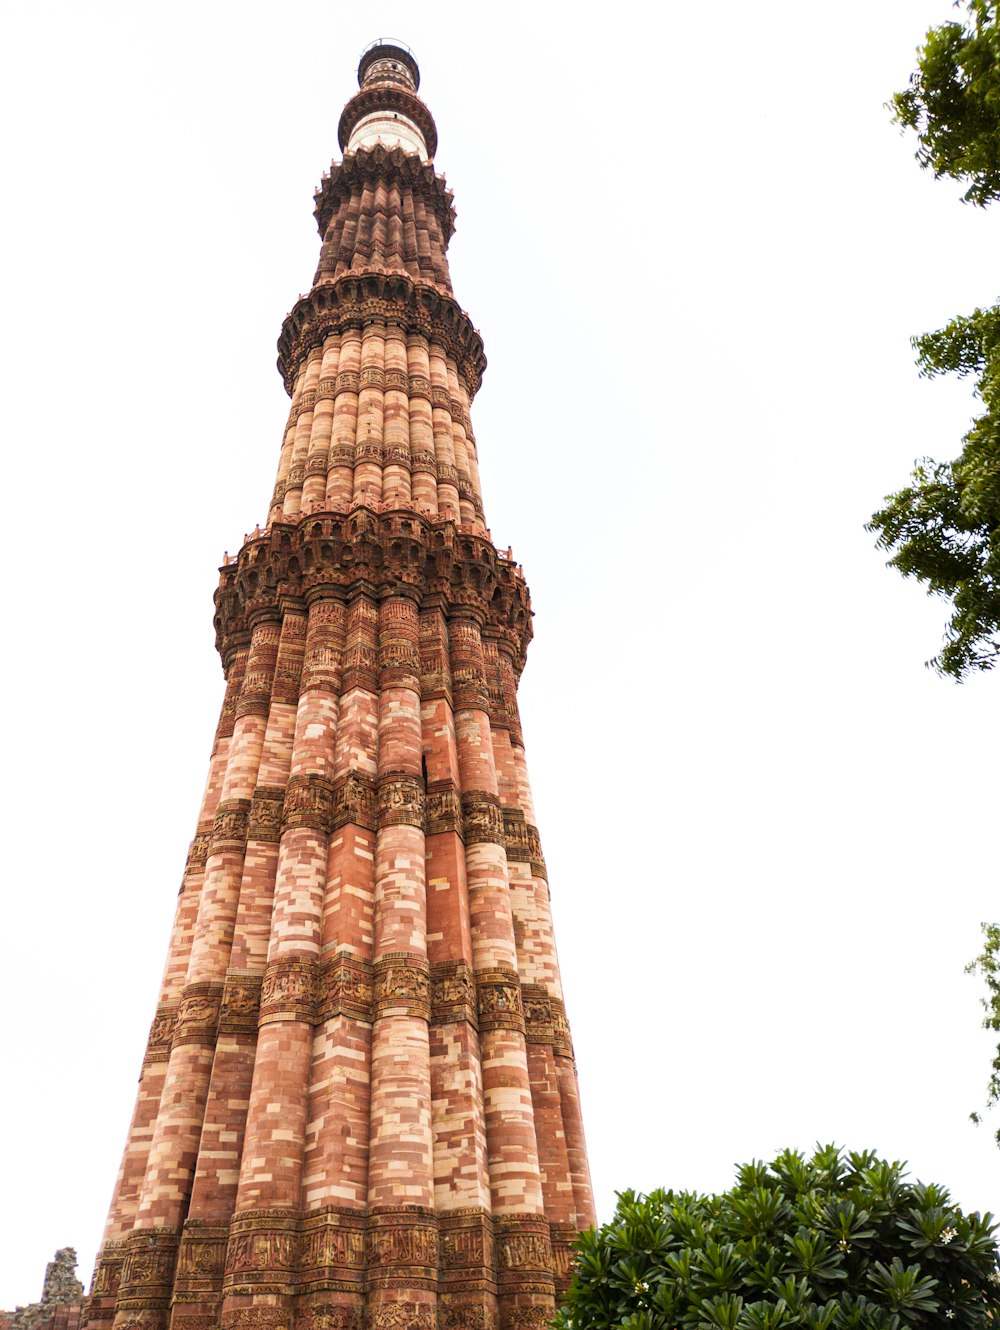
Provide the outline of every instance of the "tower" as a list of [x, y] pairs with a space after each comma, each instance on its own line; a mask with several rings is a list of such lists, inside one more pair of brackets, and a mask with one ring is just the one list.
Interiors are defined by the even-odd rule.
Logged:
[[418, 94], [419, 70], [408, 49], [382, 40], [366, 50], [338, 131], [344, 161], [332, 165], [315, 197], [322, 250], [313, 286], [283, 322], [277, 363], [292, 401], [267, 522], [220, 571], [215, 622], [227, 685], [196, 833], [189, 852], [133, 1118], [92, 1285], [87, 1325], [112, 1330], [289, 1330], [293, 1324], [315, 1330], [540, 1330], [569, 1274], [569, 1241], [594, 1218], [575, 1072], [552, 933], [547, 883], [527, 778], [515, 693], [531, 632], [529, 595], [517, 563], [494, 548], [485, 521], [469, 411], [485, 365], [481, 339], [452, 294], [446, 252], [455, 221], [451, 195], [433, 167], [436, 123]]

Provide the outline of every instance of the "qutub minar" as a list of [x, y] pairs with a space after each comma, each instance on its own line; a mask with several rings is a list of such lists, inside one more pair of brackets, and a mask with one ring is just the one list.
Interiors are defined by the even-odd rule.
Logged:
[[528, 591], [517, 563], [494, 547], [485, 522], [469, 408], [485, 367], [482, 340], [452, 295], [446, 251], [454, 224], [453, 199], [432, 165], [437, 135], [410, 52], [383, 40], [366, 50], [338, 131], [343, 153], [315, 195], [322, 248], [314, 285], [284, 321], [277, 362], [292, 401], [268, 521], [221, 570], [215, 621], [227, 686], [195, 838], [190, 848], [137, 1100], [86, 1313], [87, 1325], [118, 1330], [291, 1330], [541, 1330], [569, 1276], [569, 1243], [594, 1217], [576, 1077], [550, 919], [549, 894], [528, 783], [515, 694], [532, 628]]

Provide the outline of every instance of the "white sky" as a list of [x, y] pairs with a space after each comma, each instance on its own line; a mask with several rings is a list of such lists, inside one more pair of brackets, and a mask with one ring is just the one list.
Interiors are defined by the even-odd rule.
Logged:
[[966, 1116], [981, 1103], [992, 1050], [963, 963], [977, 952], [980, 920], [996, 917], [997, 678], [947, 684], [922, 667], [938, 647], [946, 609], [886, 569], [862, 523], [920, 455], [954, 456], [974, 406], [964, 384], [919, 380], [908, 338], [996, 298], [996, 223], [917, 168], [882, 104], [907, 79], [924, 28], [953, 14], [948, 0], [843, 0], [839, 6], [620, 3], [604, 14], [565, 4], [368, 4], [6, 1], [0, 57], [0, 107], [5, 133], [2, 274], [8, 650], [4, 654], [7, 851], [0, 1116], [0, 1308], [35, 1300], [54, 1248], [73, 1243], [87, 1283], [116, 1172], [223, 686], [210, 623], [217, 564], [266, 513], [287, 405], [273, 362], [281, 318], [310, 282], [318, 254], [311, 193], [336, 150], [336, 126], [363, 46], [385, 33], [414, 47], [460, 219], [451, 251], [455, 292], [484, 334], [490, 366], [473, 412], [492, 534], [524, 562], [538, 618], [521, 700], [602, 1218], [619, 1187], [727, 1187], [736, 1161], [829, 1139], [905, 1159], [971, 1208], [1000, 1208], [997, 1148]]

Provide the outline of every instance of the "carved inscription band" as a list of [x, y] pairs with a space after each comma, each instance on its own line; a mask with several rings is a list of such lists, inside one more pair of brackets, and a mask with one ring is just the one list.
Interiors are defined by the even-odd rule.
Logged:
[[514, 970], [496, 969], [474, 973], [464, 961], [444, 961], [428, 965], [425, 958], [409, 953], [390, 953], [373, 964], [345, 953], [321, 963], [309, 958], [284, 958], [270, 964], [264, 973], [232, 970], [223, 983], [197, 983], [186, 986], [180, 1003], [161, 1003], [152, 1022], [143, 1065], [168, 1061], [172, 1047], [190, 1043], [213, 1047], [217, 1034], [254, 1034], [258, 1026], [288, 1019], [316, 1025], [341, 1015], [365, 1022], [391, 1015], [414, 1015], [438, 1025], [466, 1020], [481, 1030], [510, 1029], [523, 1032], [527, 1042], [550, 1046], [557, 1055], [573, 1057], [572, 1043], [563, 1003], [540, 984], [522, 984]]

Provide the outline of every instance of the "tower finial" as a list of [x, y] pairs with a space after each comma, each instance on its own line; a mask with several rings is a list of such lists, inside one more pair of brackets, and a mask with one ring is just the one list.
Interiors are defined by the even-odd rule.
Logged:
[[380, 143], [392, 147], [401, 147], [404, 152], [418, 155], [425, 161], [433, 158], [437, 141], [436, 127], [428, 109], [417, 95], [420, 81], [419, 67], [413, 54], [405, 44], [395, 39], [379, 38], [369, 45], [362, 54], [358, 68], [359, 90], [346, 106], [339, 125], [340, 147], [348, 154]]

